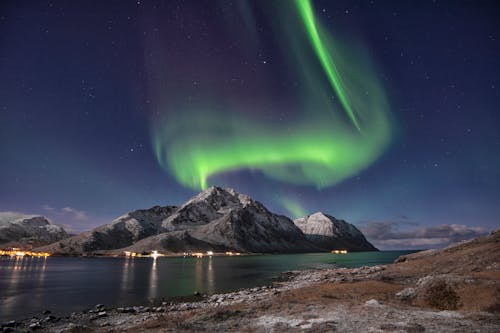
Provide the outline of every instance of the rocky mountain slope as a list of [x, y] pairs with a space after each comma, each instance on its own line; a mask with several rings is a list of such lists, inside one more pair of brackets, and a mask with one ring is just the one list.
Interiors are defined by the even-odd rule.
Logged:
[[349, 251], [378, 251], [371, 243], [369, 243], [362, 233], [353, 225], [342, 220], [338, 220], [332, 216], [319, 212], [314, 214], [294, 220], [295, 225], [300, 228], [309, 240], [318, 246], [325, 250], [338, 250], [345, 249]]
[[[354, 226], [342, 221], [338, 221], [331, 217], [327, 218], [332, 227], [327, 228], [328, 224], [319, 217], [327, 215], [316, 214], [306, 218], [304, 223], [294, 222], [287, 217], [272, 213], [259, 202], [246, 195], [237, 193], [232, 189], [224, 189], [217, 187], [211, 187], [192, 198], [179, 207], [169, 206], [161, 207], [157, 206], [146, 210], [138, 210], [124, 215], [105, 225], [42, 248], [42, 250], [58, 254], [103, 253], [121, 253], [126, 250], [137, 252], [149, 252], [155, 250], [167, 253], [175, 253], [195, 251], [228, 251], [269, 253], [278, 252], [315, 252], [333, 249], [332, 240], [344, 249], [353, 250], [375, 250]], [[300, 228], [303, 224], [308, 225], [324, 225], [323, 235], [326, 239], [317, 239], [303, 233]]]
[[164, 221], [163, 227], [172, 231], [144, 239], [127, 249], [138, 252], [155, 250], [163, 250], [175, 252], [180, 252], [200, 250], [212, 250], [216, 251], [233, 250], [244, 252], [259, 252], [263, 253], [276, 252], [296, 252], [319, 251], [318, 247], [308, 241], [301, 231], [293, 223], [290, 219], [284, 216], [273, 214], [260, 203], [243, 194], [238, 194], [234, 190], [211, 187], [190, 200]]
[[0, 212], [0, 246], [4, 248], [12, 246], [19, 247], [24, 247], [28, 248], [34, 246], [39, 246], [52, 243], [68, 237], [68, 235], [62, 227], [53, 224], [43, 216], [30, 215], [26, 215], [8, 212]]
[[40, 248], [40, 250], [58, 254], [79, 254], [102, 250], [110, 250], [129, 246], [146, 237], [166, 231], [162, 225], [165, 220], [176, 211], [176, 206], [155, 206], [149, 209], [133, 211], [117, 218], [110, 223], [93, 229], [55, 243]]

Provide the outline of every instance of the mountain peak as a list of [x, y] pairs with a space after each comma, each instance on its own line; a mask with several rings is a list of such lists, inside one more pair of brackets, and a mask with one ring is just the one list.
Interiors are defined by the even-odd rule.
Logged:
[[231, 206], [237, 204], [246, 205], [255, 202], [248, 196], [237, 192], [232, 188], [223, 188], [215, 186], [210, 186], [210, 187], [196, 195], [186, 202], [181, 208], [194, 204], [201, 202], [205, 202], [217, 210], [225, 206]]
[[330, 219], [333, 217], [320, 211], [318, 212], [316, 212], [307, 216], [307, 218], [325, 218]]
[[333, 222], [335, 222], [333, 221], [348, 223], [343, 220], [340, 220], [333, 216], [329, 214], [319, 211], [301, 218], [298, 219], [304, 219], [306, 223], [307, 221], [322, 220], [329, 220]]

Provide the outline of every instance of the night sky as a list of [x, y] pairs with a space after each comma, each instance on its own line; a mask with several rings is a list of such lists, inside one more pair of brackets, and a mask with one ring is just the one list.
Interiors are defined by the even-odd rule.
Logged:
[[272, 211], [292, 217], [322, 211], [356, 224], [380, 248], [426, 248], [480, 235], [500, 227], [500, 7], [493, 1], [170, 1], [1, 1], [0, 11], [0, 210], [44, 215], [75, 233], [107, 222], [128, 211], [159, 205], [180, 204], [209, 185], [231, 187], [258, 200]]

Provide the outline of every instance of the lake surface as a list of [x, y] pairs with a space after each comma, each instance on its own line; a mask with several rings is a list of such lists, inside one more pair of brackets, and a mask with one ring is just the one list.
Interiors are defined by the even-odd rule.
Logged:
[[413, 251], [382, 251], [380, 252], [366, 252], [337, 255], [325, 253], [242, 256], [225, 257], [183, 258], [161, 257], [156, 259], [148, 258], [88, 258], [78, 257], [18, 258], [0, 257], [0, 321], [25, 318], [35, 315], [41, 315], [41, 311], [47, 309], [59, 315], [90, 308], [100, 303], [110, 306], [125, 306], [145, 304], [150, 300], [166, 299], [176, 296], [192, 295], [196, 291], [203, 293], [215, 293], [268, 284], [283, 271], [324, 267], [356, 267], [391, 263], [399, 256]]

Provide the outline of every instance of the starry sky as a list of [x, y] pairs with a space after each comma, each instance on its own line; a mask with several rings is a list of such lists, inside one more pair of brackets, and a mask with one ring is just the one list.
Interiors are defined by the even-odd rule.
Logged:
[[233, 188], [264, 203], [270, 210], [292, 217], [322, 211], [356, 224], [378, 248], [427, 248], [483, 234], [500, 227], [500, 22], [500, 7], [493, 1], [305, 1], [299, 0], [251, 1], [1, 1], [0, 11], [0, 211], [41, 214], [77, 233], [107, 222], [128, 211], [157, 205], [180, 204], [210, 184]]

